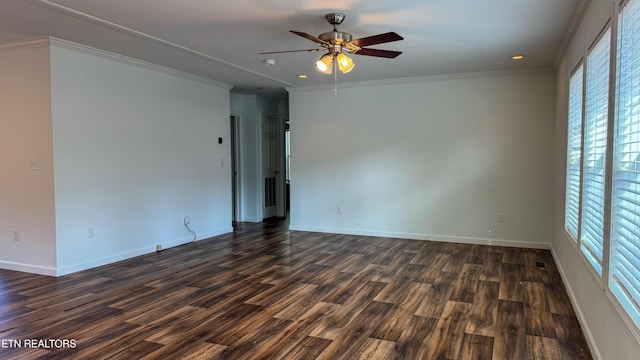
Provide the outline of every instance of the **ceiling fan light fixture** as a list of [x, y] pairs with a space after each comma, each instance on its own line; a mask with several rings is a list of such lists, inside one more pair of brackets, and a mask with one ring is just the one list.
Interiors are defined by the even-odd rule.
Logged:
[[347, 73], [351, 71], [354, 67], [355, 65], [352, 59], [348, 57], [343, 53], [339, 53], [336, 58], [338, 65], [339, 68], [342, 73]]
[[332, 74], [333, 55], [329, 53], [328, 53], [324, 55], [316, 62], [316, 67], [322, 72], [326, 74]]

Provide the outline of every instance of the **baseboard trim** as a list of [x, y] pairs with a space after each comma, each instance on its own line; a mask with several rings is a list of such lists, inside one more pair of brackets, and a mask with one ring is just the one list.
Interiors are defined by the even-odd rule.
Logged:
[[570, 283], [567, 279], [564, 269], [560, 261], [553, 246], [552, 245], [551, 251], [554, 261], [568, 294], [576, 315], [584, 334], [592, 355], [595, 359], [602, 360], [602, 357], [589, 326], [583, 313], [578, 305], [577, 301]]
[[288, 230], [297, 231], [315, 232], [367, 236], [382, 237], [386, 237], [404, 239], [459, 243], [483, 245], [528, 248], [539, 249], [550, 249], [551, 247], [549, 243], [528, 242], [515, 240], [471, 237], [414, 233], [384, 231], [353, 229], [316, 227], [312, 226], [290, 225]]
[[52, 276], [56, 276], [56, 268], [52, 267], [30, 264], [21, 263], [6, 261], [0, 261], [0, 269], [24, 272], [36, 274], [41, 275]]
[[160, 245], [163, 250], [189, 243], [193, 241], [198, 241], [210, 238], [216, 236], [228, 233], [233, 232], [232, 226], [214, 231], [200, 234], [198, 234], [195, 240], [191, 237], [184, 237], [175, 240], [162, 242], [123, 252], [79, 263], [69, 265], [58, 268], [54, 276], [61, 276], [109, 264], [156, 252], [156, 246]]

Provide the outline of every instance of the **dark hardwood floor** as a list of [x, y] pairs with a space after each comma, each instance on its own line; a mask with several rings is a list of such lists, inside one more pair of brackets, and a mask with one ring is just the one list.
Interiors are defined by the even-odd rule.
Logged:
[[0, 270], [0, 359], [178, 359], [509, 359], [591, 359], [590, 353], [549, 250], [540, 250], [287, 231], [281, 222], [238, 225], [236, 232], [58, 278]]

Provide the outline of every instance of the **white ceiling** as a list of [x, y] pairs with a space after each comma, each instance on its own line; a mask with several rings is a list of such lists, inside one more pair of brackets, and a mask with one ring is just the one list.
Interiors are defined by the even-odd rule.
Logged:
[[[44, 36], [51, 36], [136, 58], [231, 84], [239, 91], [265, 93], [285, 87], [331, 84], [335, 76], [318, 73], [313, 64], [322, 53], [303, 52], [260, 56], [259, 52], [316, 48], [315, 43], [288, 32], [295, 29], [316, 36], [332, 29], [323, 16], [328, 13], [338, 11], [346, 14], [345, 22], [337, 28], [358, 38], [393, 31], [403, 36], [405, 40], [371, 47], [404, 52], [398, 58], [389, 59], [352, 55], [356, 68], [348, 74], [338, 74], [338, 82], [352, 82], [522, 68], [551, 67], [561, 46], [585, 0], [411, 0], [398, 1], [378, 0], [235, 0], [229, 1], [189, 0], [0, 0], [0, 43]], [[515, 54], [524, 54], [527, 58], [517, 63], [509, 58]], [[262, 61], [268, 58], [276, 59], [275, 66], [268, 66]], [[309, 74], [306, 80], [297, 79], [296, 74]]]

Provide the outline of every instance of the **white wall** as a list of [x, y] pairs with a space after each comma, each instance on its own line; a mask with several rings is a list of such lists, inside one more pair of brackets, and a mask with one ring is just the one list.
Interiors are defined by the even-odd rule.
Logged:
[[[27, 44], [17, 44], [9, 48], [0, 49], [0, 162], [1, 166], [0, 173], [0, 268], [32, 272], [41, 274], [54, 275], [56, 266], [53, 167], [53, 150], [51, 138], [51, 116], [49, 56], [49, 50], [46, 42]], [[21, 240], [13, 241], [13, 229], [19, 230]], [[32, 160], [37, 160], [37, 170], [32, 170]]]
[[[53, 146], [55, 163], [56, 227], [58, 270], [59, 275], [154, 251], [158, 243], [164, 248], [188, 242], [192, 237], [183, 224], [183, 215], [191, 216], [191, 226], [200, 239], [231, 231], [231, 196], [229, 102], [229, 92], [227, 88], [139, 65], [115, 56], [74, 46], [63, 42], [55, 42], [51, 48]], [[89, 239], [88, 228], [93, 228], [94, 237]], [[218, 144], [218, 137], [223, 137], [224, 143]]]
[[[336, 96], [331, 89], [293, 89], [290, 94], [291, 148], [291, 229], [304, 230], [537, 247], [548, 247], [551, 236], [553, 161], [554, 77], [550, 71], [530, 73], [479, 74], [400, 82], [340, 86]], [[497, 223], [497, 213], [504, 213], [504, 223]], [[337, 212], [337, 206], [342, 206], [343, 214]]]
[[578, 253], [564, 235], [564, 216], [567, 132], [568, 94], [568, 85], [570, 74], [584, 53], [584, 49], [593, 42], [611, 13], [612, 3], [605, 0], [592, 0], [582, 22], [557, 70], [557, 106], [555, 132], [556, 152], [555, 156], [554, 203], [554, 220], [552, 250], [581, 323], [586, 337], [590, 344], [595, 359], [640, 359], [640, 345], [595, 279]]

